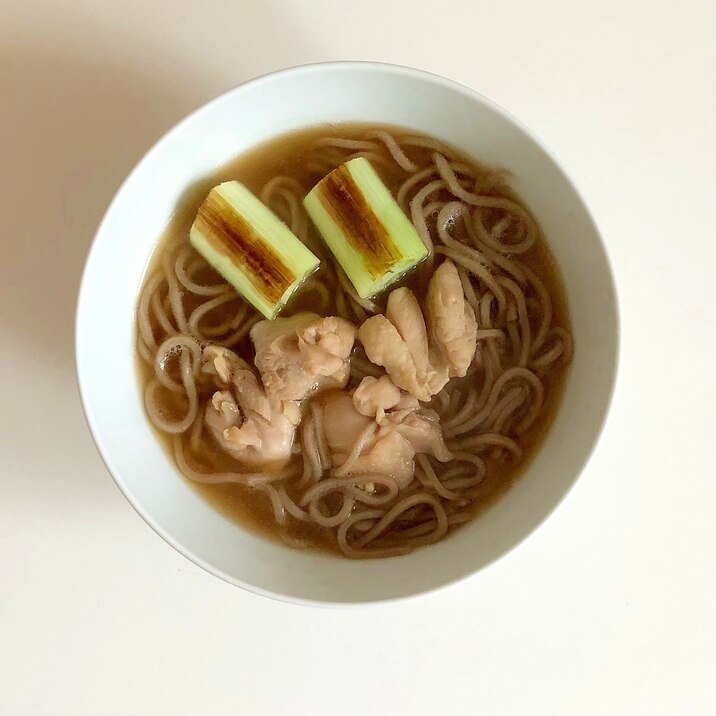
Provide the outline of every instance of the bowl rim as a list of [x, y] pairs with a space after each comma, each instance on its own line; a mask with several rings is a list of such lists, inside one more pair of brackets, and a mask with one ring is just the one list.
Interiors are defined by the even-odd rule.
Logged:
[[[101, 459], [119, 490], [133, 508], [153, 531], [180, 554], [208, 573], [248, 592], [284, 603], [316, 607], [361, 607], [394, 603], [440, 592], [472, 578], [489, 566], [505, 557], [543, 526], [572, 490], [600, 444], [611, 412], [619, 379], [621, 360], [621, 320], [619, 296], [613, 263], [602, 233], [582, 194], [552, 150], [522, 121], [490, 97], [461, 83], [429, 71], [397, 64], [369, 61], [332, 61], [302, 64], [271, 71], [242, 82], [201, 105], [169, 127], [149, 148], [121, 182], [104, 212], [95, 232], [83, 266], [76, 304], [74, 328], [75, 368], [78, 389], [84, 418]], [[103, 233], [108, 219], [127, 186], [146, 164], [150, 163], [174, 133], [224, 101], [228, 96], [258, 84], [279, 78], [332, 71], [342, 71], [356, 68], [379, 73], [391, 73], [437, 84], [486, 106], [524, 134], [543, 152], [562, 176], [580, 203], [601, 245], [614, 302], [615, 341], [609, 389], [600, 423], [588, 451], [570, 484], [547, 513], [519, 540], [478, 568], [441, 584], [404, 595], [360, 601], [340, 601], [306, 598], [262, 588], [240, 579], [207, 562], [177, 540], [150, 516], [134, 496], [114, 466], [111, 458], [96, 427], [86, 393], [80, 337], [84, 306], [88, 303], [87, 284], [99, 238]]]

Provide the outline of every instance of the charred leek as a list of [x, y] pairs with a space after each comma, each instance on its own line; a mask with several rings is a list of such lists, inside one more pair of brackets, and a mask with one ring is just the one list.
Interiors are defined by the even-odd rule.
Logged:
[[371, 165], [365, 158], [356, 158], [338, 167], [314, 187], [304, 200], [304, 206], [328, 246], [362, 298], [368, 298], [380, 292], [427, 256], [428, 251], [415, 230]]
[[200, 207], [190, 232], [190, 241], [197, 250], [238, 292], [268, 319], [273, 319], [305, 278], [319, 266], [319, 259], [290, 231], [288, 227], [245, 187], [237, 181], [230, 181], [214, 187]]

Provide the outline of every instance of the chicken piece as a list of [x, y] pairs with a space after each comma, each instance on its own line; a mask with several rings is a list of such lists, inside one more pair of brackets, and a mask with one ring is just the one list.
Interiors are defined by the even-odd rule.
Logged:
[[256, 351], [255, 364], [259, 371], [268, 396], [283, 400], [303, 400], [311, 391], [318, 392], [326, 389], [346, 387], [350, 372], [349, 358], [356, 336], [356, 328], [346, 320], [336, 317], [323, 318], [314, 313], [304, 312], [291, 317], [259, 322], [251, 330], [251, 337]]
[[451, 261], [445, 261], [434, 273], [429, 283], [427, 301], [428, 332], [425, 320], [415, 296], [406, 288], [395, 289], [389, 296], [385, 315], [376, 315], [366, 320], [358, 330], [358, 336], [370, 361], [383, 367], [394, 384], [425, 403], [441, 390], [451, 377], [464, 377], [475, 354], [477, 325], [473, 309], [466, 300], [456, 267]]
[[400, 288], [392, 292], [388, 298], [386, 316], [379, 314], [368, 319], [359, 327], [358, 338], [363, 344], [367, 356], [371, 362], [384, 367], [388, 375], [395, 385], [409, 392], [422, 401], [428, 402], [434, 394], [440, 391], [448, 380], [447, 367], [442, 365], [433, 365], [430, 359], [425, 322], [416, 299], [408, 289]]
[[368, 359], [375, 364], [384, 367], [395, 385], [414, 394], [418, 399], [426, 401], [430, 399], [430, 395], [424, 382], [419, 380], [417, 373], [417, 368], [408, 348], [395, 327], [384, 315], [378, 314], [364, 321], [358, 331], [358, 338], [362, 342]]
[[381, 425], [387, 411], [392, 410], [394, 415], [397, 411], [417, 411], [420, 407], [419, 401], [411, 394], [396, 387], [388, 375], [384, 375], [378, 378], [367, 375], [353, 392], [353, 401], [355, 409], [363, 415], [374, 418]]
[[374, 429], [373, 435], [366, 442], [360, 454], [351, 466], [348, 474], [378, 473], [392, 476], [400, 486], [407, 485], [412, 478], [414, 470], [414, 451], [409, 442], [393, 429], [386, 430], [381, 436], [378, 432], [378, 426], [373, 419], [357, 412], [351, 393], [336, 391], [327, 394], [323, 399], [323, 420], [326, 442], [331, 453], [331, 463], [337, 467], [341, 467], [349, 457], [356, 444], [370, 427]]
[[[320, 398], [323, 411], [323, 424], [326, 441], [331, 451], [341, 454], [345, 457], [353, 448], [360, 436], [373, 422], [370, 417], [361, 414], [355, 409], [351, 394], [344, 391], [330, 391]], [[333, 464], [342, 464], [340, 459]]]
[[243, 409], [254, 412], [268, 421], [271, 417], [271, 409], [270, 402], [260, 382], [248, 363], [227, 348], [211, 345], [205, 348], [202, 354], [202, 372], [218, 377], [218, 386], [224, 388], [232, 387], [238, 396]]
[[362, 415], [375, 418], [379, 422], [384, 416], [386, 411], [397, 406], [401, 399], [401, 392], [394, 384], [388, 376], [385, 375], [379, 378], [368, 376], [363, 379], [353, 394], [353, 403], [356, 410]]
[[[350, 466], [348, 474], [380, 473], [392, 476], [401, 488], [411, 481], [414, 471], [414, 457], [417, 451], [432, 454], [439, 460], [446, 461], [452, 457], [444, 444], [437, 415], [434, 411], [420, 407], [416, 399], [398, 391], [385, 375], [382, 379], [365, 378], [353, 394], [337, 391], [330, 392], [322, 398], [325, 438], [332, 457], [332, 464], [340, 468], [347, 460], [359, 440], [367, 438], [359, 455]], [[361, 409], [370, 410], [370, 415], [362, 414]]]
[[269, 469], [282, 467], [290, 458], [296, 427], [300, 420], [300, 410], [297, 402], [273, 400], [268, 397], [258, 378], [250, 368], [248, 364], [228, 349], [209, 345], [202, 354], [202, 372], [215, 376], [215, 381], [222, 389], [215, 392], [205, 409], [205, 422], [220, 447], [248, 469]]
[[475, 354], [477, 346], [476, 340], [477, 324], [473, 309], [466, 300], [458, 272], [453, 262], [446, 259], [435, 271], [429, 283], [427, 298], [427, 312], [432, 342], [440, 352], [441, 358], [447, 367], [448, 377], [461, 377], [465, 376]]
[[296, 426], [292, 415], [279, 406], [276, 412], [267, 420], [255, 413], [242, 410], [229, 390], [215, 392], [205, 411], [205, 422], [220, 447], [248, 469], [277, 469], [283, 466], [290, 457]]
[[416, 453], [424, 453], [431, 454], [441, 462], [446, 462], [452, 459], [452, 455], [445, 445], [440, 426], [439, 417], [434, 410], [427, 408], [422, 408], [416, 411], [403, 410], [395, 412], [387, 417], [387, 421], [394, 425], [395, 430], [410, 443]]
[[363, 452], [353, 464], [350, 470], [350, 474], [358, 475], [375, 473], [390, 475], [396, 482], [400, 489], [408, 486], [414, 476], [414, 463], [415, 451], [410, 442], [395, 430], [390, 430], [378, 435], [368, 450]]
[[434, 349], [429, 346], [428, 336], [424, 318], [417, 300], [412, 292], [403, 287], [392, 292], [388, 299], [386, 310], [386, 316], [397, 329], [409, 350], [416, 367], [418, 379], [424, 381], [431, 396], [440, 391], [448, 381], [447, 368], [434, 358]]
[[391, 292], [388, 299], [385, 316], [395, 327], [406, 346], [413, 360], [418, 380], [425, 381], [432, 370], [429, 362], [428, 351], [428, 340], [425, 322], [419, 304], [413, 293], [406, 288], [402, 287]]

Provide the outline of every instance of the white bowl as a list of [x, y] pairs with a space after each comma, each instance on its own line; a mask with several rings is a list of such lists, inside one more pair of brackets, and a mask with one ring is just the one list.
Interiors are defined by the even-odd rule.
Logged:
[[[605, 419], [615, 379], [618, 344], [618, 324], [615, 291], [606, 252], [593, 221], [577, 191], [545, 147], [521, 123], [485, 97], [452, 81], [413, 69], [370, 63], [333, 63], [293, 68], [253, 80], [210, 102], [177, 125], [150, 150], [119, 189], [98, 230], [86, 264], [79, 296], [76, 329], [77, 373], [86, 416], [99, 451], [122, 492], [152, 528], [185, 556], [215, 575], [253, 592], [294, 602], [345, 604], [389, 600], [429, 591], [475, 573], [522, 541], [546, 518], [573, 485], [593, 449]], [[372, 121], [406, 126], [443, 138], [484, 162], [512, 170], [514, 187], [537, 216], [562, 271], [572, 319], [576, 349], [559, 412], [546, 441], [522, 478], [488, 511], [443, 542], [395, 559], [355, 561], [324, 554], [298, 552], [250, 533], [219, 514], [181, 479], [147, 423], [137, 383], [134, 352], [134, 307], [147, 262], [154, 245], [187, 188], [257, 142], [303, 126], [344, 120]]]

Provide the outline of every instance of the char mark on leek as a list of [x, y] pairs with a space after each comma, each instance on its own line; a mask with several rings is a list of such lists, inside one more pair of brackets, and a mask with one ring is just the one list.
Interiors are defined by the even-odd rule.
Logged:
[[382, 277], [386, 269], [392, 268], [401, 259], [401, 253], [394, 243], [389, 233], [378, 219], [353, 179], [347, 166], [343, 164], [327, 176], [318, 188], [318, 196], [324, 208], [355, 251], [363, 254], [365, 272], [374, 280]]
[[428, 251], [414, 228], [369, 162], [361, 157], [346, 162], [318, 183], [304, 199], [304, 206], [328, 246], [361, 297], [368, 298], [382, 291], [416, 265], [428, 255]]

